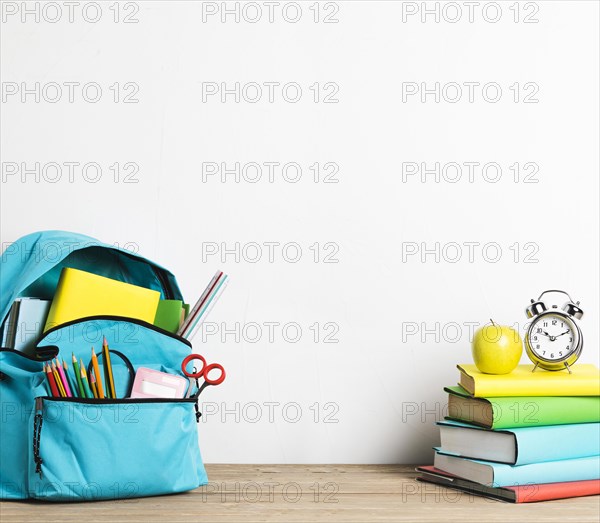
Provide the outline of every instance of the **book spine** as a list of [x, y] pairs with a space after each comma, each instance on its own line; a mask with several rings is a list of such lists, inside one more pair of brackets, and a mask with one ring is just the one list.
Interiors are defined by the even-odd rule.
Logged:
[[516, 466], [535, 463], [574, 459], [600, 455], [600, 423], [595, 423], [515, 429], [512, 431], [516, 438], [517, 459]]
[[588, 374], [580, 375], [575, 379], [558, 382], [554, 379], [549, 378], [541, 380], [526, 382], [522, 380], [511, 380], [507, 378], [505, 381], [498, 381], [490, 383], [489, 381], [479, 381], [475, 380], [473, 396], [478, 398], [497, 397], [521, 397], [525, 396], [538, 397], [589, 396], [600, 396], [600, 383], [597, 376]]
[[600, 423], [600, 397], [595, 396], [587, 397], [520, 397], [486, 398], [491, 405], [493, 413], [492, 417], [493, 421], [491, 428], [496, 429], [526, 428], [531, 427], [588, 423]]
[[525, 485], [511, 488], [515, 491], [516, 497], [516, 503], [523, 503], [545, 501], [587, 496], [600, 494], [600, 480], [589, 480], [587, 481], [565, 482], [558, 483]]
[[543, 483], [551, 483], [600, 479], [600, 456], [593, 457], [531, 464], [518, 466], [500, 465], [494, 465], [494, 478], [492, 486], [496, 487]]

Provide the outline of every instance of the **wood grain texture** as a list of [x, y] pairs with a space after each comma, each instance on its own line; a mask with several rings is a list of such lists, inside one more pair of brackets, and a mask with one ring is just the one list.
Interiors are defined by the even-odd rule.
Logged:
[[600, 496], [518, 505], [488, 500], [436, 486], [416, 482], [413, 466], [371, 465], [215, 465], [206, 465], [210, 480], [209, 485], [188, 493], [150, 498], [82, 503], [53, 504], [28, 501], [0, 503], [0, 519], [1, 523], [20, 522], [129, 522], [177, 522], [292, 522], [299, 521], [354, 522], [374, 521], [423, 522], [552, 522], [600, 522]]

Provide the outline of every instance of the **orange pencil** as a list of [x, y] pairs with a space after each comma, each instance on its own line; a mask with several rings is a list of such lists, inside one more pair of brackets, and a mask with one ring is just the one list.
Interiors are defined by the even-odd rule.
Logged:
[[[93, 346], [92, 348], [92, 358], [91, 356], [92, 361], [93, 369], [96, 380], [96, 384], [97, 396], [98, 398], [103, 399], [104, 398], [104, 394], [101, 377], [100, 376], [98, 361]], [[92, 388], [93, 393], [95, 388]], [[90, 380], [91, 382], [91, 375]]]
[[94, 372], [91, 372], [89, 378], [90, 387], [94, 398], [98, 398], [98, 392], [97, 392], [95, 374]]

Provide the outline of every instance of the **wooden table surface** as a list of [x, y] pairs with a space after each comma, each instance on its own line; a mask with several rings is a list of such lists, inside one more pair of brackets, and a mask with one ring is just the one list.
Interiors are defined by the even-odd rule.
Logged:
[[158, 497], [84, 503], [45, 503], [28, 501], [0, 503], [0, 519], [2, 523], [17, 522], [67, 522], [88, 523], [100, 521], [113, 522], [220, 522], [229, 521], [245, 523], [267, 521], [285, 522], [302, 521], [351, 522], [377, 521], [470, 522], [595, 522], [600, 521], [600, 496], [518, 505], [489, 500], [415, 481], [416, 474], [411, 466], [371, 465], [214, 465], [207, 465], [210, 484], [189, 493]]

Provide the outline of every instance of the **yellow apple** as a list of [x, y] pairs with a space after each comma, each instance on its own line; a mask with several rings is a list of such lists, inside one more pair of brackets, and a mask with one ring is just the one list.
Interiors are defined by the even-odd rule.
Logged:
[[498, 325], [492, 322], [492, 324], [488, 324], [477, 330], [474, 335], [472, 346], [472, 353], [474, 362], [479, 370], [484, 373], [491, 374], [506, 374], [515, 369], [519, 362], [523, 351], [523, 342], [518, 332], [511, 327]]

